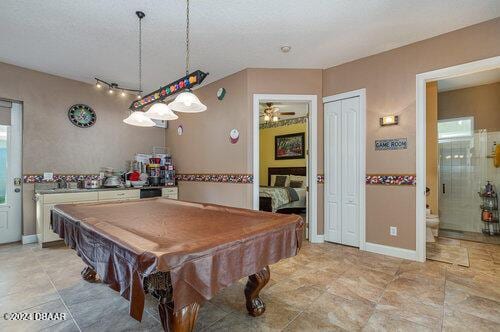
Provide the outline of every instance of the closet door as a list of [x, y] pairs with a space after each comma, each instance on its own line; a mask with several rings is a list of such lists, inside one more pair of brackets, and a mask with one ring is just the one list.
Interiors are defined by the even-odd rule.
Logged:
[[341, 231], [342, 235], [340, 243], [352, 246], [359, 246], [359, 150], [360, 146], [359, 137], [359, 127], [360, 97], [341, 100], [341, 107], [342, 111], [341, 116], [342, 124], [341, 133], [341, 176], [342, 180], [341, 187], [341, 221]]
[[342, 120], [341, 122], [342, 101], [337, 101], [324, 104], [324, 147], [325, 169], [325, 224], [325, 241], [341, 243], [342, 238], [341, 213], [341, 187], [342, 183], [341, 178], [341, 130]]

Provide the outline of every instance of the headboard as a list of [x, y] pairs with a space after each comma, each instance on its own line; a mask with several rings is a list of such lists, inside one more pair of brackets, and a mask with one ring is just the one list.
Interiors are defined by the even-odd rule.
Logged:
[[306, 167], [269, 167], [268, 170], [268, 186], [271, 186], [271, 176], [274, 175], [290, 175], [305, 176], [307, 175], [307, 171]]

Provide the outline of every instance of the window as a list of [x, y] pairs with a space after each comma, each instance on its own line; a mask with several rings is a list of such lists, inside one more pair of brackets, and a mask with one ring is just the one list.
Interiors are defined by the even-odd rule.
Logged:
[[459, 138], [472, 137], [474, 130], [474, 124], [473, 117], [467, 117], [465, 118], [459, 118], [442, 120], [438, 121], [438, 139], [446, 139]]

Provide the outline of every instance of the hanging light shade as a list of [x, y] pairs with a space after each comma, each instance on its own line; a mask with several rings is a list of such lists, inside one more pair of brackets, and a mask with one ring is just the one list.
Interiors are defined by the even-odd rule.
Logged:
[[143, 127], [151, 127], [155, 126], [155, 122], [153, 122], [150, 118], [146, 117], [144, 112], [140, 111], [133, 111], [127, 118], [122, 121], [125, 123], [131, 125]]
[[[179, 94], [175, 99], [175, 100], [168, 105], [171, 109], [178, 112], [191, 113], [198, 113], [207, 110], [207, 107], [203, 104], [200, 101], [197, 96], [193, 94], [190, 89], [185, 90], [187, 91]], [[189, 0], [186, 0], [186, 38], [185, 69], [186, 77], [189, 73], [189, 58], [190, 54], [189, 47], [189, 41], [190, 23], [189, 17], [190, 15]]]
[[178, 95], [173, 102], [168, 105], [171, 109], [178, 112], [191, 113], [198, 113], [207, 110], [207, 107], [203, 104], [200, 101], [196, 95], [189, 91], [183, 92]]
[[156, 103], [146, 112], [144, 114], [147, 118], [161, 120], [174, 120], [178, 119], [178, 117], [165, 103], [159, 102], [157, 103]]

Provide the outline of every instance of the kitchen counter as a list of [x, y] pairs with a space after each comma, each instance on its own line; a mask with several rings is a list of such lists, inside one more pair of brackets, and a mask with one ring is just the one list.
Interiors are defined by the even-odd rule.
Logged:
[[65, 188], [43, 189], [35, 189], [35, 194], [43, 195], [47, 194], [70, 193], [77, 193], [88, 192], [103, 191], [126, 190], [152, 189], [175, 188], [177, 187], [169, 186], [145, 186], [143, 187], [104, 187], [92, 189], [72, 188]]

